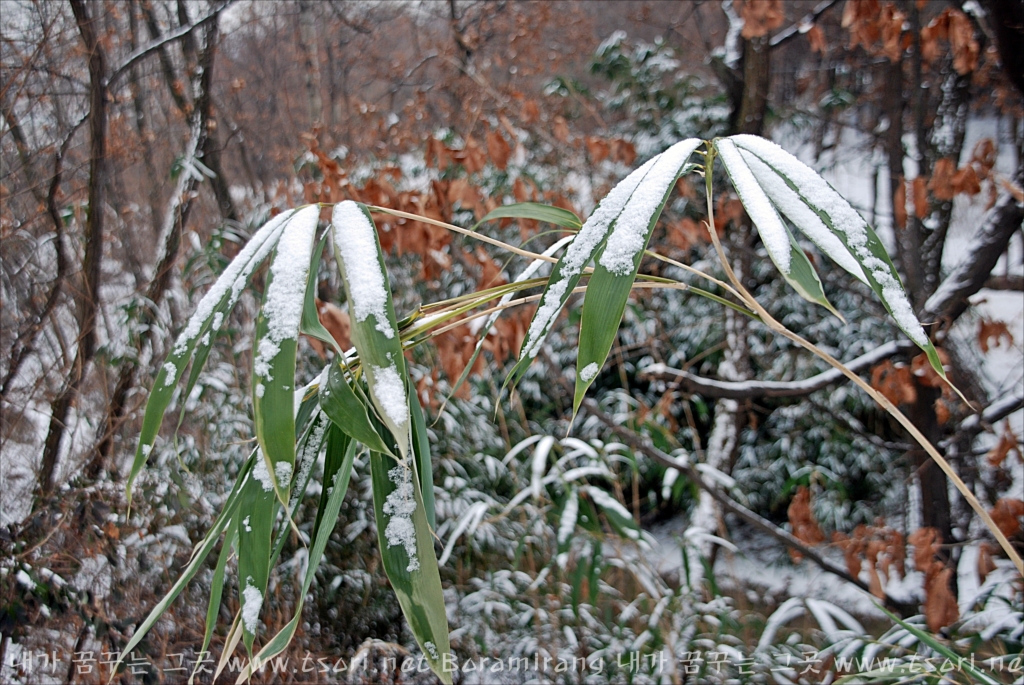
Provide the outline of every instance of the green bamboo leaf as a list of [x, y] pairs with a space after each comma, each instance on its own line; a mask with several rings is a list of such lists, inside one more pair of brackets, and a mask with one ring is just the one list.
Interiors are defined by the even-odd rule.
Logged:
[[193, 552], [188, 564], [172, 587], [151, 611], [137, 629], [120, 654], [111, 672], [116, 673], [118, 667], [125, 657], [134, 650], [198, 571], [224, 531], [237, 512], [242, 496], [243, 485], [249, 478], [250, 473], [259, 456], [253, 453], [246, 461], [239, 473], [239, 477], [225, 501], [224, 506], [205, 536]]
[[451, 657], [445, 606], [431, 531], [426, 515], [419, 483], [411, 467], [371, 451], [371, 471], [374, 505], [380, 549], [385, 569], [410, 628], [431, 668], [445, 684], [452, 684], [452, 673], [443, 667]]
[[626, 508], [615, 498], [603, 490], [594, 486], [585, 485], [580, 487], [581, 491], [586, 493], [597, 508], [604, 513], [609, 522], [618, 533], [634, 540], [640, 540], [640, 531], [635, 520]]
[[[211, 330], [218, 329], [239, 298], [252, 273], [265, 259], [276, 244], [295, 210], [279, 214], [257, 231], [202, 298], [195, 312], [178, 338], [156, 377], [146, 406], [138, 445], [126, 486], [130, 506], [132, 485], [144, 466], [160, 428], [165, 413], [172, 400], [178, 383], [198, 343], [208, 349]], [[194, 364], [201, 367], [206, 358], [206, 353], [198, 354]], [[195, 383], [190, 377], [190, 386]], [[192, 376], [199, 373], [194, 369]]]
[[366, 206], [350, 201], [335, 205], [332, 220], [334, 249], [350, 307], [352, 338], [367, 379], [371, 399], [380, 417], [395, 439], [400, 456], [407, 461], [410, 455], [410, 419], [405, 362], [385, 266], [374, 223]]
[[436, 519], [433, 474], [429, 438], [423, 412], [413, 384], [409, 378], [409, 405], [411, 414], [412, 442], [416, 468], [420, 484], [427, 520], [431, 530], [436, 530]]
[[657, 162], [659, 156], [653, 158], [627, 176], [604, 197], [569, 245], [565, 253], [554, 266], [524, 340], [517, 362], [505, 380], [504, 386], [515, 385], [525, 372], [540, 350], [540, 346], [568, 298], [580, 280], [584, 270], [604, 243], [613, 224], [622, 212], [626, 204], [648, 172]]
[[945, 380], [946, 376], [937, 352], [917, 318], [897, 272], [882, 243], [871, 227], [846, 199], [812, 169], [774, 143], [756, 136], [738, 135], [729, 139], [739, 148], [755, 156], [783, 179], [786, 183], [842, 243], [858, 263], [869, 283], [900, 329], [925, 352], [934, 370]]
[[379, 434], [370, 420], [365, 401], [355, 394], [340, 363], [334, 362], [324, 369], [321, 376], [319, 394], [319, 398], [322, 409], [341, 430], [372, 450], [395, 456], [387, 445], [387, 441]]
[[314, 250], [310, 264], [310, 272], [311, 276], [308, 280], [305, 295], [300, 326], [300, 331], [329, 345], [340, 355], [344, 354], [333, 337], [322, 324], [319, 318], [316, 304], [317, 290], [317, 269], [320, 263], [322, 253], [327, 241], [329, 231], [326, 231]]
[[573, 229], [580, 229], [583, 224], [575, 213], [565, 209], [537, 203], [524, 202], [514, 204], [504, 205], [493, 210], [486, 215], [469, 230], [475, 230], [484, 223], [501, 218], [523, 218], [537, 220]]
[[694, 168], [686, 162], [702, 141], [694, 138], [678, 143], [657, 157], [654, 164], [625, 203], [605, 243], [600, 246], [594, 271], [588, 283], [582, 314], [573, 409], [575, 415], [587, 390], [604, 364], [612, 346], [645, 249], [655, 226], [678, 178]]
[[295, 460], [295, 438], [294, 391], [296, 350], [310, 266], [310, 256], [320, 212], [319, 206], [312, 205], [297, 212], [285, 227], [269, 271], [263, 303], [256, 324], [253, 360], [253, 408], [255, 433], [268, 469], [268, 474], [281, 501], [285, 502]]
[[[200, 654], [206, 653], [211, 642], [220, 607], [225, 576], [226, 563], [235, 544], [237, 532], [237, 519], [232, 519], [227, 528], [211, 583], [210, 594], [205, 622], [204, 637]], [[196, 664], [188, 680], [189, 685], [193, 684], [197, 669], [203, 661], [199, 660]]]
[[357, 444], [333, 424], [328, 431], [324, 473], [324, 486], [312, 535], [313, 543], [309, 551], [301, 589], [292, 619], [260, 650], [249, 666], [240, 673], [235, 683], [240, 685], [251, 677], [253, 665], [264, 663], [284, 651], [292, 639], [301, 620], [304, 601], [314, 578], [328, 541], [336, 523], [349, 483]]
[[259, 628], [259, 618], [266, 591], [269, 576], [273, 522], [278, 501], [274, 489], [274, 483], [267, 467], [267, 459], [258, 453], [253, 469], [243, 486], [237, 514], [239, 518], [238, 537], [238, 580], [243, 632], [243, 641], [249, 654]]
[[745, 209], [757, 228], [769, 257], [787, 282], [804, 299], [822, 306], [842, 320], [844, 319], [826, 298], [817, 272], [784, 223], [758, 180], [754, 175], [740, 151], [730, 139], [715, 141], [716, 149]]

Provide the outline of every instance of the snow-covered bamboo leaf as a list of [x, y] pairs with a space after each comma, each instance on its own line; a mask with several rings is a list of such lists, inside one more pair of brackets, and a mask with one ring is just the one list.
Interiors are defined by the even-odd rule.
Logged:
[[[261, 264], [275, 246], [285, 227], [296, 211], [292, 210], [279, 214], [260, 228], [229, 264], [200, 301], [194, 313], [180, 334], [156, 377], [146, 406], [138, 445], [126, 486], [130, 502], [132, 485], [145, 464], [161, 425], [165, 413], [173, 398], [176, 387], [198, 344], [208, 348], [207, 335], [219, 328], [236, 303], [254, 270]], [[205, 353], [197, 356], [195, 363], [200, 365], [207, 358]]]
[[225, 501], [221, 511], [200, 544], [194, 550], [188, 564], [171, 588], [149, 613], [146, 618], [139, 626], [120, 654], [111, 672], [116, 672], [118, 666], [129, 653], [135, 649], [176, 598], [199, 570], [208, 555], [214, 548], [221, 535], [238, 511], [244, 485], [249, 479], [250, 472], [259, 458], [254, 452], [247, 460], [240, 471], [238, 479]]
[[256, 324], [253, 360], [253, 404], [255, 433], [268, 469], [268, 474], [282, 501], [287, 502], [287, 494], [295, 459], [295, 432], [294, 393], [296, 348], [307, 287], [314, 236], [320, 213], [319, 205], [311, 205], [297, 212], [285, 227], [270, 267], [263, 303]]
[[364, 400], [355, 393], [341, 364], [336, 361], [325, 368], [320, 378], [319, 398], [322, 409], [341, 430], [373, 451], [381, 452], [394, 456], [386, 441], [378, 432], [370, 420], [367, 407]]
[[540, 498], [544, 476], [547, 470], [547, 464], [550, 451], [556, 441], [554, 437], [550, 436], [543, 436], [534, 451], [531, 462], [531, 490], [532, 496], [535, 500]]
[[410, 453], [410, 417], [406, 384], [407, 373], [388, 279], [375, 227], [367, 208], [350, 200], [335, 205], [332, 221], [334, 246], [350, 308], [352, 338], [367, 378], [371, 399], [380, 417], [391, 432], [403, 460], [408, 460]]
[[524, 202], [514, 204], [504, 205], [491, 211], [475, 224], [471, 230], [475, 230], [484, 223], [501, 218], [522, 218], [536, 220], [578, 230], [583, 225], [578, 216], [571, 211], [565, 209], [537, 203]]
[[[355, 453], [356, 443], [333, 424], [328, 430], [324, 472], [324, 482], [317, 519], [312, 532], [313, 543], [309, 551], [301, 588], [292, 619], [263, 646], [252, 663], [264, 663], [284, 651], [292, 639], [301, 620], [304, 601], [314, 578], [316, 571], [336, 522], [349, 484]], [[241, 684], [251, 677], [251, 671], [248, 667], [239, 674], [236, 683]]]
[[557, 543], [560, 551], [564, 551], [568, 546], [575, 531], [579, 510], [579, 499], [578, 490], [574, 488], [569, 491], [561, 513], [559, 525], [557, 531]]
[[443, 661], [450, 652], [449, 634], [444, 601], [432, 536], [426, 515], [419, 484], [412, 467], [372, 451], [370, 460], [374, 504], [379, 544], [385, 570], [398, 599], [410, 628], [432, 670], [445, 683], [452, 684], [452, 674], [443, 668]]
[[743, 205], [756, 227], [769, 256], [789, 285], [804, 299], [822, 306], [841, 319], [843, 318], [826, 298], [818, 275], [812, 264], [782, 220], [768, 196], [750, 169], [745, 159], [734, 143], [728, 139], [721, 139], [714, 143], [724, 166]]
[[659, 158], [655, 157], [631, 173], [610, 191], [583, 225], [553, 269], [524, 340], [517, 362], [506, 379], [505, 385], [514, 384], [520, 379], [539, 351], [544, 339], [565, 303], [582, 276], [584, 270], [604, 243], [613, 223], [622, 212], [627, 202], [642, 180]]
[[616, 499], [605, 491], [594, 486], [585, 485], [580, 487], [581, 491], [587, 494], [590, 499], [599, 510], [604, 513], [608, 521], [617, 532], [631, 539], [640, 540], [640, 532], [636, 522], [628, 510]]
[[427, 428], [421, 405], [416, 395], [415, 388], [410, 380], [409, 385], [409, 405], [411, 416], [412, 447], [428, 524], [432, 530], [436, 530], [436, 519], [433, 474], [430, 446]]
[[655, 162], [630, 196], [613, 224], [610, 234], [597, 253], [594, 271], [589, 281], [582, 311], [573, 411], [575, 415], [587, 390], [604, 364], [617, 335], [618, 328], [646, 246], [677, 179], [694, 167], [686, 162], [702, 142], [698, 139], [687, 139], [676, 144], [655, 158]]
[[917, 318], [897, 272], [882, 243], [871, 227], [842, 195], [812, 169], [771, 141], [752, 135], [736, 135], [729, 139], [739, 148], [753, 154], [782, 178], [785, 182], [842, 243], [858, 263], [870, 285], [902, 331], [925, 352], [934, 370], [942, 377], [946, 376], [937, 352]]

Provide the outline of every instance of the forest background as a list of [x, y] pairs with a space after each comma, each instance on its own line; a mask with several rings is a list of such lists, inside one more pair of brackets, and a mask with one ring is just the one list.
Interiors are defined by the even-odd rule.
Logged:
[[[745, 284], [783, 321], [845, 361], [912, 417], [1021, 549], [1024, 268], [1024, 10], [1019, 3], [899, 0], [682, 2], [392, 2], [4, 1], [2, 9], [0, 352], [0, 670], [6, 682], [105, 682], [102, 654], [117, 652], [170, 584], [215, 515], [251, 439], [250, 352], [261, 277], [218, 337], [205, 373], [179, 405], [190, 410], [175, 432], [168, 422], [127, 517], [123, 484], [151, 379], [202, 293], [265, 218], [296, 204], [356, 199], [468, 227], [502, 203], [532, 201], [570, 209], [583, 217], [629, 170], [682, 138], [751, 133], [773, 138], [824, 174], [879, 230], [968, 407], [942, 384], [858, 284], [810, 253], [844, 322], [810, 308], [765, 267], [759, 238], [725, 180], [717, 181], [716, 228]], [[820, 363], [736, 313], [680, 291], [636, 290], [611, 355], [570, 434], [575, 327], [561, 326], [512, 395], [498, 391], [533, 314], [527, 305], [501, 317], [476, 356], [479, 323], [450, 328], [410, 354], [411, 370], [431, 424], [441, 561], [454, 650], [461, 657], [668, 654], [668, 668], [561, 674], [558, 679], [662, 680], [755, 678], [819, 683], [851, 671], [843, 656], [942, 654], [916, 633], [936, 635], [959, 654], [998, 657], [1021, 652], [1021, 580], [942, 473], [894, 422]], [[350, 491], [289, 654], [351, 659], [358, 648], [408, 650], [413, 644], [376, 556], [368, 488]], [[432, 301], [511, 281], [522, 269], [501, 253], [423, 222], [390, 218], [378, 222], [400, 316]], [[212, 564], [145, 641], [149, 670], [120, 676], [171, 682], [175, 654], [193, 663], [201, 642]], [[712, 272], [718, 269], [705, 229], [704, 189], [683, 179], [651, 242], [667, 256]], [[265, 622], [271, 632], [289, 620], [306, 556], [298, 535], [282, 554]], [[505, 220], [478, 230], [539, 251], [556, 241], [548, 223]], [[321, 319], [346, 344], [347, 320], [335, 271], [320, 272]], [[307, 341], [300, 346], [300, 377], [314, 379], [328, 353]], [[655, 451], [689, 458], [706, 478], [700, 483], [652, 458]], [[271, 682], [313, 682], [352, 674], [262, 673]], [[818, 674], [782, 661], [821, 651]], [[716, 672], [699, 656], [717, 649], [733, 658]], [[648, 272], [691, 278], [655, 261]], [[229, 622], [238, 600], [226, 591], [224, 613]], [[914, 628], [893, 624], [871, 598]], [[1008, 683], [1020, 673], [993, 670], [990, 676]]]

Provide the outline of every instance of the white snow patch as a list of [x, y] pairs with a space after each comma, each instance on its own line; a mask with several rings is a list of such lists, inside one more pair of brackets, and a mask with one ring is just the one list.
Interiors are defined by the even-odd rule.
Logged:
[[[356, 321], [361, 323], [373, 314], [377, 329], [389, 339], [395, 336], [387, 315], [388, 294], [384, 274], [380, 265], [374, 228], [356, 202], [346, 201], [336, 205], [333, 212], [332, 223], [334, 234], [334, 243], [340, 254], [351, 305]], [[343, 234], [341, 226], [346, 227]]]
[[740, 154], [761, 187], [765, 191], [772, 202], [800, 231], [837, 264], [863, 282], [867, 282], [862, 269], [847, 248], [828, 228], [819, 217], [781, 177], [756, 156], [746, 150], [740, 149]]
[[172, 386], [177, 382], [178, 378], [177, 374], [178, 370], [176, 366], [173, 362], [168, 361], [163, 366], [163, 370], [165, 371], [166, 375], [164, 382], [164, 386]]
[[412, 469], [403, 465], [397, 465], [388, 472], [389, 479], [397, 486], [388, 496], [382, 508], [384, 513], [390, 517], [385, 530], [385, 535], [388, 547], [403, 546], [409, 559], [406, 571], [412, 572], [420, 569], [417, 551], [415, 527], [412, 518], [417, 506], [411, 479]]
[[615, 275], [624, 276], [633, 273], [636, 257], [645, 248], [650, 222], [685, 163], [702, 141], [693, 137], [677, 143], [655, 158], [656, 162], [633, 192], [617, 220], [601, 257], [599, 263]]
[[572, 491], [563, 510], [557, 533], [557, 540], [559, 545], [564, 545], [571, 537], [575, 529], [578, 515], [579, 501], [577, 491]]
[[595, 378], [599, 371], [599, 367], [595, 362], [591, 362], [580, 371], [580, 378], [585, 382], [589, 383]]
[[621, 214], [628, 200], [659, 157], [654, 157], [629, 175], [609, 192], [584, 224], [569, 246], [560, 263], [560, 278], [548, 286], [526, 336], [521, 357], [536, 357], [544, 337], [550, 328], [569, 293], [569, 281], [580, 274], [589, 262], [607, 234], [613, 221]]
[[291, 463], [284, 461], [280, 461], [275, 464], [275, 475], [278, 483], [284, 486], [289, 482], [293, 469], [293, 467]]
[[243, 592], [242, 620], [246, 631], [253, 635], [257, 633], [259, 615], [263, 601], [263, 596], [260, 590], [251, 584], [253, 580], [251, 576], [246, 579], [246, 586]]
[[395, 365], [384, 367], [371, 366], [372, 380], [371, 388], [374, 397], [385, 414], [395, 425], [400, 427], [405, 425], [409, 419], [406, 390]]
[[786, 230], [773, 206], [756, 178], [748, 167], [734, 144], [729, 140], [719, 140], [716, 146], [741, 201], [754, 223], [771, 258], [783, 273], [789, 274], [791, 270], [791, 247]]
[[257, 398], [263, 398], [265, 394], [266, 389], [263, 383], [258, 383], [255, 390]]
[[255, 461], [252, 471], [253, 476], [261, 483], [264, 491], [269, 492], [273, 490], [273, 481], [267, 467], [266, 458], [261, 452]]
[[864, 267], [867, 274], [882, 288], [882, 298], [899, 327], [918, 345], [927, 346], [928, 338], [913, 312], [912, 307], [900, 284], [893, 275], [886, 263], [871, 252], [868, 245], [867, 223], [851, 205], [821, 177], [809, 167], [771, 141], [753, 135], [739, 135], [729, 138], [738, 146], [760, 157], [762, 161], [789, 179], [813, 207], [830, 218], [835, 230], [843, 236], [851, 251]]
[[428, 653], [431, 659], [436, 660], [440, 659], [438, 651], [435, 645], [430, 641], [426, 641], [424, 644], [424, 648]]
[[247, 516], [243, 519], [242, 524], [246, 532], [251, 532], [252, 528], [250, 524], [250, 516]]
[[267, 324], [267, 331], [260, 340], [257, 354], [254, 360], [254, 375], [270, 380], [270, 364], [280, 351], [282, 341], [297, 338], [303, 307], [313, 241], [320, 213], [319, 205], [311, 205], [297, 212], [285, 227], [270, 269], [271, 277], [262, 310]]

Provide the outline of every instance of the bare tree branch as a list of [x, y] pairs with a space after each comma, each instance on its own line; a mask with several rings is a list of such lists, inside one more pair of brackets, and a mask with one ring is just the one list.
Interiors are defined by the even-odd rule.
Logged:
[[[846, 380], [845, 376], [836, 369], [831, 369], [806, 379], [786, 382], [753, 380], [740, 382], [733, 382], [704, 378], [683, 370], [675, 369], [662, 364], [654, 364], [642, 370], [641, 377], [658, 379], [678, 382], [689, 391], [708, 397], [736, 399], [748, 399], [762, 397], [798, 397], [807, 395], [834, 383]], [[909, 341], [888, 342], [846, 364], [853, 372], [858, 372], [913, 346]]]
[[775, 48], [781, 46], [795, 37], [805, 32], [804, 26], [809, 26], [816, 22], [819, 17], [838, 2], [838, 0], [824, 0], [801, 19], [775, 35], [769, 40], [769, 48]]

